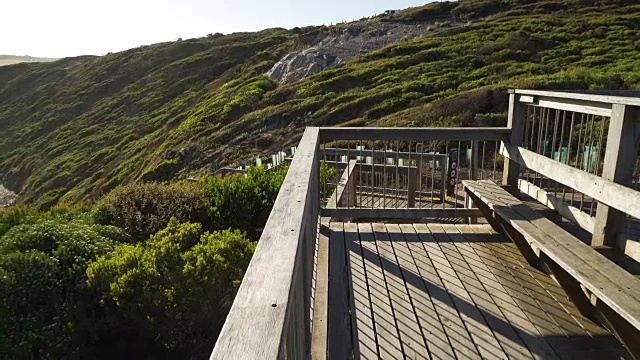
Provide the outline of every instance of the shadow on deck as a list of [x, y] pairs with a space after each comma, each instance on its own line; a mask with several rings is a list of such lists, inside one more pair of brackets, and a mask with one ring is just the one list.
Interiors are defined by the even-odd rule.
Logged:
[[441, 359], [502, 359], [513, 358], [610, 359], [631, 358], [624, 348], [610, 332], [582, 316], [561, 288], [547, 275], [529, 265], [514, 244], [484, 225], [348, 223], [333, 222], [322, 226], [321, 232], [329, 238], [329, 265], [328, 348], [329, 358], [344, 359], [352, 357], [366, 359], [390, 358]]

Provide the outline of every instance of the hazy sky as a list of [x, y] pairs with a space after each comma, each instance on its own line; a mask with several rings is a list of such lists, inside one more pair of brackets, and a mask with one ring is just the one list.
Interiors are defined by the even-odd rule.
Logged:
[[296, 26], [328, 24], [376, 14], [388, 9], [397, 9], [425, 4], [431, 0], [326, 0], [322, 1], [284, 0], [111, 0], [0, 0], [0, 54], [58, 57], [92, 54], [100, 55], [152, 43], [203, 36], [215, 32], [228, 33], [242, 31], [253, 31], [273, 27], [291, 28]]

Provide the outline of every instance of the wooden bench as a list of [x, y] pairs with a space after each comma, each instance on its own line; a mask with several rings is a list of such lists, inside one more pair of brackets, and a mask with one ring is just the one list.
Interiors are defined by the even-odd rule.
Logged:
[[628, 349], [634, 358], [640, 359], [640, 281], [632, 275], [602, 255], [526, 205], [501, 187], [490, 181], [475, 181], [467, 180], [462, 182], [466, 193], [496, 230], [505, 233], [511, 238], [531, 264], [539, 267], [552, 275], [557, 282], [566, 290], [567, 294], [584, 315], [599, 322], [613, 332]]

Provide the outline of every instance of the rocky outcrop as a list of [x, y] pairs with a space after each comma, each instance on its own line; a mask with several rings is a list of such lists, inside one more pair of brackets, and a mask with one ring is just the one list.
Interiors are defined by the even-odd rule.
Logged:
[[446, 26], [435, 26], [433, 22], [427, 22], [416, 24], [394, 23], [371, 20], [339, 25], [326, 31], [325, 36], [317, 36], [311, 47], [288, 54], [278, 61], [267, 73], [270, 79], [283, 83], [295, 82], [321, 71], [334, 68], [364, 53], [377, 50], [400, 42], [437, 34], [450, 28], [463, 25], [452, 18], [450, 22], [446, 22]]
[[297, 81], [324, 70], [333, 68], [339, 65], [343, 61], [339, 57], [332, 54], [325, 49], [317, 47], [312, 47], [299, 52], [293, 52], [288, 54], [275, 64], [267, 74], [272, 80], [278, 81], [284, 83]]
[[4, 187], [5, 186], [0, 185], [0, 208], [9, 206], [10, 205], [16, 200], [17, 196], [16, 194], [10, 191]]

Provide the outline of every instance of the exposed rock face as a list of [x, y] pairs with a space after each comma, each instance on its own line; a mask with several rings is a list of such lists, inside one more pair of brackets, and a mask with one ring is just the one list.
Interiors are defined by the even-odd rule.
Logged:
[[294, 82], [321, 71], [338, 66], [342, 61], [339, 57], [329, 53], [327, 49], [323, 49], [318, 47], [312, 47], [299, 52], [293, 52], [288, 54], [275, 64], [267, 74], [272, 80], [278, 81], [283, 83], [290, 82]]
[[[310, 47], [304, 50], [290, 53], [277, 62], [266, 74], [273, 80], [282, 83], [288, 83], [295, 82], [321, 71], [334, 68], [364, 53], [377, 50], [387, 46], [425, 36], [437, 34], [447, 29], [434, 27], [429, 21], [419, 24], [392, 23], [376, 21], [365, 21], [342, 25], [329, 31], [323, 36], [319, 36]], [[453, 19], [447, 28], [462, 26]]]
[[6, 189], [4, 186], [0, 185], [0, 208], [9, 206], [17, 198], [16, 194]]

